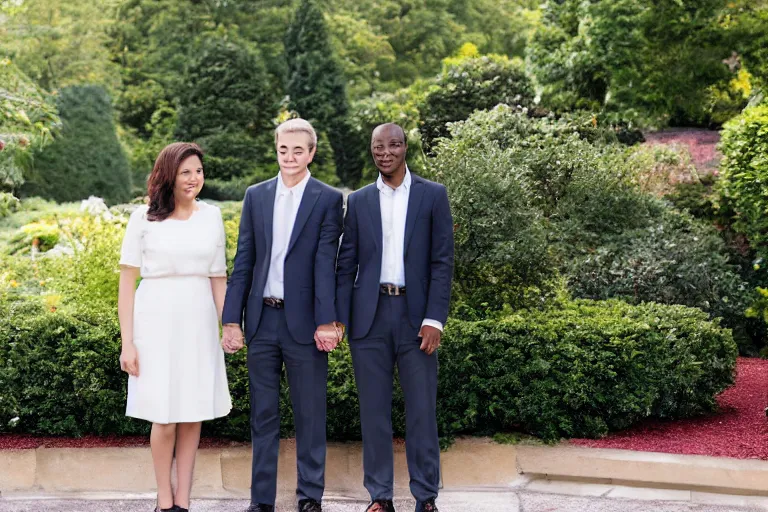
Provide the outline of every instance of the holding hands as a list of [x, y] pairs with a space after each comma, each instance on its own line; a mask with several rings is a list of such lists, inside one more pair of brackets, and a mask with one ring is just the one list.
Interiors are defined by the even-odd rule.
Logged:
[[221, 344], [225, 353], [230, 354], [234, 354], [244, 346], [244, 337], [241, 328], [238, 324], [225, 324], [223, 327], [223, 332]]
[[330, 352], [334, 350], [342, 339], [344, 335], [344, 325], [338, 322], [331, 322], [333, 323], [324, 324], [317, 327], [314, 337], [315, 342], [318, 350], [325, 352]]
[[[314, 335], [314, 340], [318, 350], [325, 352], [330, 352], [334, 350], [343, 338], [345, 329], [344, 325], [338, 322], [334, 322], [318, 326]], [[244, 347], [244, 337], [240, 326], [236, 324], [224, 324], [221, 345], [225, 353], [232, 355]], [[123, 358], [121, 355], [121, 366], [123, 366]], [[138, 367], [136, 362], [136, 371], [138, 371]]]

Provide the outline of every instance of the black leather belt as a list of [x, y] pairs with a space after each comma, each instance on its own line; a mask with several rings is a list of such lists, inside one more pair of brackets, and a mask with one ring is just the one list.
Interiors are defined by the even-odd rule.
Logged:
[[380, 286], [380, 293], [386, 295], [393, 296], [404, 295], [406, 292], [406, 286], [400, 286], [388, 283], [381, 283]]
[[284, 300], [282, 299], [271, 297], [265, 297], [263, 300], [264, 304], [268, 306], [273, 308], [280, 309], [284, 307]]

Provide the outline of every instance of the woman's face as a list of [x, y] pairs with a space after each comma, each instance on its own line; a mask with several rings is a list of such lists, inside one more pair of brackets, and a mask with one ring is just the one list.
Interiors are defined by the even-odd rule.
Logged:
[[201, 159], [196, 155], [192, 155], [182, 161], [177, 171], [176, 179], [174, 189], [174, 197], [178, 200], [193, 200], [199, 195], [204, 183], [204, 174]]

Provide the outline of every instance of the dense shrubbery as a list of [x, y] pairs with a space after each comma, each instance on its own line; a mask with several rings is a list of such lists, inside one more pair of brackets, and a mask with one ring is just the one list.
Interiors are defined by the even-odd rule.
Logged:
[[33, 168], [22, 190], [24, 196], [36, 195], [62, 202], [84, 199], [94, 194], [113, 204], [129, 199], [131, 181], [128, 161], [117, 138], [110, 98], [105, 89], [99, 86], [74, 86], [61, 89], [57, 102], [63, 125], [61, 132], [51, 144], [35, 155]]
[[577, 296], [597, 299], [620, 298], [634, 304], [651, 301], [667, 304], [681, 304], [699, 308], [714, 317], [722, 317], [724, 325], [732, 329], [743, 353], [754, 354], [753, 339], [757, 326], [743, 315], [755, 297], [755, 292], [741, 276], [739, 267], [731, 261], [724, 241], [710, 225], [695, 220], [688, 214], [666, 209], [662, 215], [646, 227], [629, 230], [614, 236], [607, 236], [598, 247], [571, 246], [565, 257], [569, 289]]
[[[598, 436], [648, 416], [676, 417], [702, 413], [713, 408], [715, 395], [732, 381], [736, 350], [729, 331], [708, 320], [706, 314], [694, 309], [647, 304], [635, 307], [621, 302], [568, 301], [561, 295], [542, 304], [541, 291], [527, 286], [518, 297], [512, 287], [508, 301], [545, 307], [496, 314], [496, 319], [477, 322], [452, 320], [447, 327], [441, 357], [439, 420], [441, 435], [486, 434], [499, 430], [522, 429], [548, 439], [571, 436]], [[120, 343], [115, 304], [118, 254], [125, 217], [103, 215], [64, 217], [58, 223], [59, 240], [72, 250], [59, 248], [38, 259], [11, 258], [0, 275], [0, 314], [9, 320], [0, 326], [0, 431], [76, 435], [88, 433], [144, 433], [149, 428], [147, 423], [124, 417], [126, 378], [117, 365]], [[346, 347], [332, 354], [329, 372], [329, 439], [345, 440], [359, 437], [358, 404], [349, 354]], [[507, 200], [497, 230], [503, 236], [540, 243], [541, 216], [531, 207], [515, 202], [520, 193], [510, 171], [496, 188], [462, 191], [466, 194], [493, 194], [498, 201]], [[247, 440], [249, 433], [248, 378], [244, 352], [226, 358], [234, 408], [229, 417], [206, 424], [206, 433]], [[508, 269], [499, 271], [488, 265], [489, 272], [515, 272], [526, 265], [538, 265], [543, 289], [551, 275], [534, 257], [533, 246], [520, 244]], [[230, 265], [238, 229], [239, 203], [222, 204]], [[492, 214], [478, 214], [474, 228], [481, 238], [494, 234]], [[292, 435], [292, 416], [286, 392], [281, 397], [282, 435]], [[398, 390], [395, 396], [395, 434], [404, 434], [403, 401]], [[482, 316], [481, 306], [460, 306], [464, 319]], [[487, 253], [494, 258], [503, 258], [503, 239]], [[533, 225], [532, 234], [519, 231], [514, 219]], [[478, 169], [473, 182], [495, 182], [478, 179], [494, 168]], [[496, 292], [490, 284], [482, 290], [490, 297]], [[474, 297], [465, 289], [459, 295]], [[465, 271], [477, 268], [464, 263]]]
[[768, 208], [768, 138], [768, 104], [746, 109], [743, 114], [726, 124], [722, 133], [721, 148], [723, 155], [721, 170], [721, 179], [718, 184], [722, 198], [721, 209], [732, 216], [731, 220], [733, 229], [747, 236], [750, 246], [763, 258], [768, 257], [768, 217], [765, 212]]
[[[557, 274], [557, 242], [572, 244], [570, 237], [591, 241], [605, 233], [618, 233], [625, 229], [644, 225], [653, 205], [632, 187], [630, 169], [625, 165], [622, 151], [604, 143], [589, 143], [577, 126], [559, 120], [532, 119], [510, 107], [500, 106], [493, 110], [474, 114], [468, 121], [452, 126], [452, 139], [445, 139], [438, 146], [430, 169], [434, 177], [448, 187], [456, 225], [456, 280], [457, 302], [474, 309], [498, 309], [504, 304], [520, 306], [529, 286], [544, 287]], [[609, 131], [602, 134], [609, 140], [615, 140]]]
[[501, 320], [489, 320], [477, 323], [449, 322], [441, 363], [439, 418], [443, 432], [488, 433], [519, 428], [550, 440], [562, 437], [598, 437], [612, 430], [622, 429], [645, 417], [678, 418], [713, 410], [716, 406], [714, 396], [733, 382], [736, 348], [729, 331], [708, 320], [706, 314], [691, 308], [653, 304], [633, 306], [617, 301], [598, 302], [577, 301], [542, 311], [521, 311]]
[[541, 305], [557, 290], [556, 277], [562, 274], [571, 293], [578, 297], [601, 299], [622, 298], [634, 303], [650, 301], [699, 307], [714, 317], [724, 317], [724, 325], [733, 328], [743, 354], [754, 354], [763, 343], [760, 322], [744, 317], [755, 295], [716, 229], [678, 212], [638, 186], [638, 181], [657, 172], [658, 157], [617, 145], [610, 129], [602, 132], [583, 131], [583, 124], [569, 119], [533, 119], [504, 105], [491, 111], [478, 113], [452, 127], [452, 138], [440, 142], [430, 168], [436, 178], [448, 186], [456, 227], [455, 313], [462, 318], [482, 317], [484, 310], [499, 310], [505, 303], [514, 307]]
[[[728, 331], [707, 320], [705, 313], [692, 309], [648, 304], [636, 308], [620, 302], [576, 302], [548, 312], [522, 311], [500, 321], [467, 322], [450, 321], [441, 353], [438, 417], [441, 435], [480, 434], [520, 428], [549, 440], [575, 436], [597, 437], [646, 417], [681, 417], [713, 410], [715, 394], [732, 383], [736, 349]], [[10, 321], [0, 326], [0, 431], [70, 435], [147, 432], [148, 423], [125, 417], [125, 377], [116, 362], [120, 343], [114, 308], [99, 310], [66, 309], [51, 311], [36, 300], [6, 302], [1, 308]], [[359, 435], [358, 407], [349, 352], [346, 347], [332, 354], [329, 371], [329, 438], [337, 440], [357, 439]], [[205, 425], [208, 433], [243, 439], [249, 438], [249, 410], [245, 353], [226, 358], [234, 408], [227, 418]], [[290, 403], [284, 392], [281, 402], [283, 435], [292, 434]], [[395, 414], [395, 433], [404, 433], [403, 417]], [[396, 408], [402, 412], [402, 400], [396, 396]]]
[[489, 109], [501, 103], [513, 106], [527, 107], [533, 104], [534, 90], [532, 82], [525, 73], [521, 62], [497, 56], [486, 56], [461, 61], [457, 64], [448, 66], [437, 78], [436, 87], [426, 96], [422, 114], [422, 125], [420, 129], [426, 150], [431, 150], [436, 139], [449, 135], [447, 123], [465, 120], [473, 111]]

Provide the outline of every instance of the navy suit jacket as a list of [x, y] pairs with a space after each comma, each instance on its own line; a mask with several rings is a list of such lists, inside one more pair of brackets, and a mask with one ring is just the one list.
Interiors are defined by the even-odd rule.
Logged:
[[[448, 316], [454, 259], [453, 223], [446, 188], [411, 173], [412, 182], [409, 194], [404, 243], [404, 260], [407, 309], [409, 324], [418, 329], [425, 317], [445, 324]], [[337, 268], [337, 290], [336, 295], [339, 321], [348, 326], [351, 339], [363, 338], [368, 334], [374, 319], [379, 298], [383, 243], [379, 191], [375, 182], [349, 195]]]
[[[289, 331], [296, 342], [306, 344], [314, 343], [314, 333], [318, 325], [336, 321], [335, 294], [335, 269], [339, 238], [342, 230], [343, 196], [340, 192], [310, 176], [300, 203], [285, 258], [284, 281], [285, 312]], [[223, 323], [245, 323], [245, 338], [248, 343], [257, 331], [263, 305], [263, 293], [267, 280], [270, 263], [273, 237], [273, 218], [277, 177], [248, 188], [243, 203], [237, 248], [233, 271], [228, 283], [222, 319]]]

